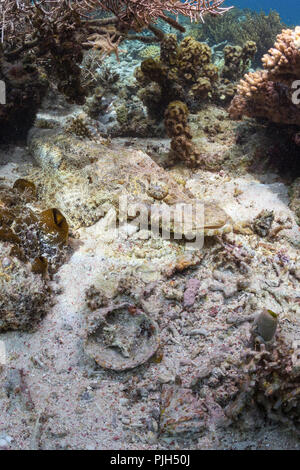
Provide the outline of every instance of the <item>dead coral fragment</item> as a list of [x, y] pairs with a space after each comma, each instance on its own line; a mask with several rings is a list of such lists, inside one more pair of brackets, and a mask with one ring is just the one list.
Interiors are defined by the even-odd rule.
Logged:
[[157, 350], [159, 345], [158, 326], [145, 313], [129, 303], [122, 303], [98, 310], [87, 317], [87, 329], [85, 347], [86, 353], [94, 359], [102, 368], [120, 371], [131, 369], [142, 364], [151, 358]]
[[269, 233], [273, 223], [274, 219], [274, 215], [273, 211], [271, 211], [263, 210], [255, 219], [253, 223], [253, 231], [262, 237], [266, 237]]
[[173, 385], [164, 385], [162, 389], [162, 399], [161, 410], [160, 429], [162, 434], [172, 436], [185, 436], [185, 435], [198, 433], [204, 430], [207, 426], [208, 413], [205, 407], [204, 400], [198, 399], [191, 390]]

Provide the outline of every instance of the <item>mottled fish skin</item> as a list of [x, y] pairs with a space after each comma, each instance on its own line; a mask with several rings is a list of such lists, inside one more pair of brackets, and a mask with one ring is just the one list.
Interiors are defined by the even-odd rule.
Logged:
[[[186, 235], [193, 236], [201, 235], [204, 236], [213, 236], [231, 232], [233, 228], [232, 220], [223, 209], [216, 204], [207, 202], [201, 204], [201, 201], [193, 200], [188, 200], [169, 206], [165, 204], [162, 204], [159, 214], [160, 218], [155, 219], [162, 229], [162, 217], [165, 211], [166, 215], [164, 219], [164, 229], [169, 230], [173, 233], [182, 233]], [[176, 225], [172, 216], [176, 210], [177, 204], [181, 206], [183, 211], [185, 207], [199, 205], [199, 213], [193, 212], [193, 216], [190, 222], [190, 230], [186, 232], [187, 228], [179, 221]], [[166, 224], [168, 212], [171, 214], [169, 224]], [[187, 224], [187, 218], [183, 219]], [[172, 212], [172, 207], [175, 210]]]
[[[223, 209], [213, 202], [202, 202], [194, 199], [191, 193], [175, 181], [169, 173], [157, 165], [148, 155], [141, 151], [123, 148], [87, 140], [83, 141], [73, 136], [67, 136], [63, 133], [58, 133], [35, 130], [29, 138], [29, 148], [40, 168], [38, 176], [43, 182], [43, 191], [47, 205], [58, 207], [62, 210], [72, 228], [78, 228], [82, 226], [91, 226], [104, 215], [101, 207], [109, 205], [119, 212], [120, 196], [126, 196], [129, 204], [143, 204], [150, 209], [154, 204], [159, 205], [161, 216], [166, 210], [171, 210], [179, 204], [185, 204], [189, 206], [199, 204], [200, 210], [191, 222], [192, 234], [206, 236], [220, 235], [232, 231], [232, 221]], [[72, 200], [80, 198], [80, 188], [84, 188], [85, 206], [75, 205]], [[179, 231], [183, 234], [181, 226], [174, 227], [171, 217], [171, 223], [163, 227], [173, 233]], [[52, 188], [52, 194], [48, 191], [47, 187]]]

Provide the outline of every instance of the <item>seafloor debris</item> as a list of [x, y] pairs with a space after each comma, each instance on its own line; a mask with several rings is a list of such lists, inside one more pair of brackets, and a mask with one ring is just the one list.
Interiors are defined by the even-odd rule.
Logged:
[[11, 246], [0, 241], [0, 331], [11, 330], [26, 330], [32, 328], [41, 317], [45, 314], [49, 307], [50, 303], [50, 292], [45, 281], [40, 274], [32, 272], [31, 266], [11, 254]]
[[136, 308], [133, 304], [125, 303], [121, 303], [104, 308], [89, 314], [87, 318], [87, 329], [85, 347], [86, 353], [92, 357], [98, 364], [106, 369], [110, 369], [120, 371], [134, 368], [150, 359], [158, 349], [159, 344], [158, 327], [154, 321], [140, 309]]
[[262, 237], [266, 237], [269, 233], [272, 226], [272, 224], [274, 220], [274, 215], [273, 211], [263, 210], [256, 218], [253, 223], [253, 231]]
[[197, 279], [193, 279], [193, 278], [188, 280], [186, 285], [186, 289], [183, 296], [183, 305], [185, 308], [190, 307], [194, 305], [197, 294], [200, 287], [201, 282]]
[[205, 406], [204, 400], [197, 398], [190, 389], [182, 388], [175, 385], [163, 385], [162, 389], [161, 406], [160, 433], [172, 436], [180, 436], [187, 434], [198, 433], [206, 429], [207, 425], [207, 409]]
[[258, 349], [247, 349], [241, 364], [238, 381], [240, 390], [234, 402], [230, 403], [226, 410], [227, 416], [235, 420], [238, 418], [242, 411], [255, 404], [264, 410], [268, 419], [278, 422], [284, 423], [288, 427], [300, 435], [300, 386], [299, 367], [295, 366], [294, 356], [295, 352], [292, 345], [288, 346], [283, 339], [279, 336], [273, 344], [267, 347], [262, 343]]
[[31, 411], [35, 408], [31, 395], [30, 391], [27, 384], [25, 375], [24, 370], [15, 368], [5, 367], [3, 372], [3, 376], [0, 380], [3, 378], [3, 382], [4, 390], [9, 402], [8, 407], [9, 411], [14, 411], [16, 407], [22, 408], [27, 411]]

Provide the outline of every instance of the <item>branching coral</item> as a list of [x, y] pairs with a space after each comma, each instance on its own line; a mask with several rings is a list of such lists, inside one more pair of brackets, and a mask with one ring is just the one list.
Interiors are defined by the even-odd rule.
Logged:
[[[12, 39], [16, 35], [24, 40], [29, 32], [34, 34], [34, 20], [38, 18], [40, 22], [40, 29], [50, 23], [56, 23], [58, 27], [64, 26], [66, 30], [77, 28], [82, 24], [87, 28], [87, 33], [102, 33], [101, 26], [106, 26], [110, 24], [118, 24], [118, 30], [128, 31], [132, 29], [139, 32], [160, 18], [177, 28], [182, 29], [178, 23], [167, 14], [184, 15], [195, 21], [203, 18], [206, 14], [221, 15], [230, 9], [222, 7], [224, 0], [187, 0], [183, 2], [174, 0], [91, 0], [33, 0], [25, 0], [21, 2], [17, 0], [3, 0], [0, 5], [0, 24], [1, 42]], [[114, 17], [109, 18], [98, 18], [93, 14], [98, 11], [113, 13]], [[31, 47], [27, 40], [22, 46]]]
[[113, 0], [89, 0], [89, 2], [82, 2], [86, 5], [89, 4], [96, 8], [113, 13], [118, 19], [120, 23], [128, 28], [137, 30], [143, 28], [159, 18], [167, 21], [171, 21], [167, 14], [168, 13], [187, 16], [193, 20], [202, 19], [205, 14], [210, 13], [216, 15], [225, 13], [230, 8], [222, 8], [223, 0], [184, 0], [183, 2], [174, 0], [121, 0], [117, 1]]
[[244, 116], [265, 118], [275, 123], [300, 125], [300, 104], [293, 103], [292, 96], [293, 91], [291, 86], [294, 81], [298, 80], [300, 71], [300, 26], [293, 30], [284, 30], [277, 38], [275, 45], [263, 58], [263, 64], [265, 70], [247, 74], [241, 81], [238, 87], [238, 93], [234, 98], [230, 106], [229, 111], [232, 118], [239, 119]]

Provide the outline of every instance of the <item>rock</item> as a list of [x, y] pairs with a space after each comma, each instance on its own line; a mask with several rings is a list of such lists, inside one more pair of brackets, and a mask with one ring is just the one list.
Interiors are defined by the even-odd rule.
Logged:
[[167, 373], [163, 373], [159, 375], [157, 379], [161, 384], [174, 383], [175, 378], [174, 377], [172, 374]]

